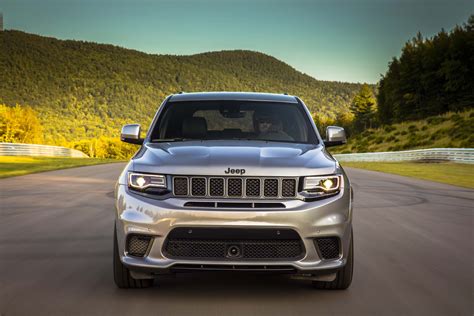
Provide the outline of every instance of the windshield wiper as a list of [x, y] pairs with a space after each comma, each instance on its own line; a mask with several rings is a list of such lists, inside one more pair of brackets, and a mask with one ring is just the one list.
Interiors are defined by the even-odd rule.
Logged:
[[177, 142], [190, 140], [192, 139], [180, 138], [170, 138], [168, 139], [154, 139], [153, 138], [152, 143], [169, 142]]

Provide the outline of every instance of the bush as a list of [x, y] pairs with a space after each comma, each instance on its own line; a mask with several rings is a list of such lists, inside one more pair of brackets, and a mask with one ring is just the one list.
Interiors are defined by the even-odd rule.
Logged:
[[464, 119], [457, 113], [456, 113], [454, 114], [449, 118], [452, 120], [456, 122]]
[[25, 143], [33, 143], [40, 144], [44, 141], [43, 132], [43, 128], [38, 118], [36, 113], [32, 108], [21, 106], [17, 104], [15, 107], [11, 107], [1, 104], [0, 105], [0, 142]]
[[446, 117], [436, 116], [435, 117], [431, 117], [427, 118], [427, 123], [434, 125], [436, 125], [440, 124], [448, 119], [444, 118]]
[[396, 129], [394, 128], [396, 127], [390, 126], [392, 125], [388, 125], [384, 127], [384, 131], [388, 133]]
[[70, 143], [68, 146], [69, 147], [79, 150], [87, 154], [89, 157], [98, 158], [125, 159], [129, 159], [137, 151], [138, 147], [134, 145], [121, 142], [120, 140], [116, 138], [101, 137], [97, 139], [92, 139], [82, 140]]
[[379, 137], [375, 138], [374, 142], [377, 144], [379, 144], [385, 141], [383, 140], [386, 139], [382, 136], [377, 136]]

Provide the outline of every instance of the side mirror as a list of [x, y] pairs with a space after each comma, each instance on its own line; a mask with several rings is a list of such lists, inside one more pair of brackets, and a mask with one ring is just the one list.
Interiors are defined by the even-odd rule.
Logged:
[[336, 126], [328, 126], [326, 129], [326, 140], [324, 140], [325, 147], [329, 147], [341, 145], [346, 144], [347, 140], [344, 128]]
[[139, 144], [139, 145], [143, 144], [144, 140], [140, 138], [140, 125], [138, 124], [129, 124], [123, 126], [121, 132], [121, 141], [133, 144]]

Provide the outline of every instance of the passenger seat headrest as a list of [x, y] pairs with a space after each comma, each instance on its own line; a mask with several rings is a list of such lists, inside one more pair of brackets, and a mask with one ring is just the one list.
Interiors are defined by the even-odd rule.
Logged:
[[183, 138], [202, 139], [206, 137], [207, 135], [207, 123], [205, 119], [201, 117], [188, 117], [183, 120], [182, 130], [182, 134]]

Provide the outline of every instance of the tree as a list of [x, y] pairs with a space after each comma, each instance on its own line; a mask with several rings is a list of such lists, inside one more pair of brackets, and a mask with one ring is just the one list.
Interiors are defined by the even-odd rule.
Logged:
[[375, 120], [376, 106], [376, 100], [371, 88], [366, 84], [364, 84], [357, 95], [354, 98], [352, 103], [350, 107], [351, 111], [354, 115], [354, 119], [353, 123], [354, 127], [354, 131], [359, 132], [368, 128], [371, 128]]
[[431, 38], [423, 38], [419, 32], [415, 38], [406, 43], [399, 58], [395, 58], [390, 62], [388, 72], [380, 79], [377, 98], [378, 110], [377, 116], [380, 122], [384, 124], [397, 123], [403, 121], [421, 119], [451, 111], [461, 111], [474, 106], [474, 47], [474, 15], [472, 15], [466, 24], [456, 27], [449, 32], [442, 30]]
[[11, 107], [1, 104], [0, 105], [0, 141], [5, 142], [30, 143], [43, 143], [43, 129], [41, 124], [38, 119], [35, 111], [29, 107], [23, 107], [17, 104], [15, 107]]

